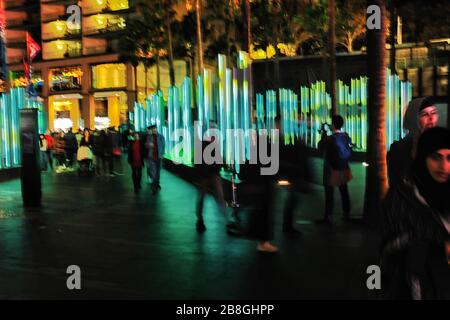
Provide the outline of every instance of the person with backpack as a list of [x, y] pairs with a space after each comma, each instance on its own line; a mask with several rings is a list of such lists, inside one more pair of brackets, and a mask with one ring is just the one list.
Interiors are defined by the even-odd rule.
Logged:
[[352, 173], [348, 163], [352, 153], [352, 144], [351, 139], [346, 132], [341, 131], [345, 120], [339, 115], [332, 116], [332, 136], [323, 136], [320, 144], [324, 150], [324, 159], [323, 182], [325, 189], [325, 208], [324, 219], [319, 222], [331, 225], [333, 222], [334, 188], [338, 187], [341, 195], [343, 214], [343, 220], [348, 221], [350, 218], [350, 211], [351, 207], [347, 184], [352, 178]]

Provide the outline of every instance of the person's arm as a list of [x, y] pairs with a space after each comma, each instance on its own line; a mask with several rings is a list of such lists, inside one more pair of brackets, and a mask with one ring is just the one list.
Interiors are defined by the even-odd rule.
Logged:
[[397, 144], [393, 143], [390, 148], [386, 155], [388, 179], [389, 186], [392, 188], [393, 187], [399, 183], [400, 168], [398, 168], [398, 158], [399, 156], [397, 150]]

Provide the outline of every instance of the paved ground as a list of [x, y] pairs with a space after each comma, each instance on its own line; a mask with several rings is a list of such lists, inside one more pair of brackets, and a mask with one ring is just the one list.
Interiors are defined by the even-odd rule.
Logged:
[[[196, 233], [194, 216], [196, 187], [167, 171], [162, 172], [162, 192], [153, 197], [147, 185], [137, 197], [133, 192], [129, 171], [125, 175], [120, 177], [81, 178], [70, 174], [43, 174], [43, 207], [39, 210], [26, 210], [21, 207], [20, 181], [16, 180], [0, 183], [0, 299], [60, 298], [67, 299], [87, 298], [140, 299], [371, 299], [375, 295], [366, 289], [366, 267], [377, 262], [377, 236], [357, 223], [340, 223], [331, 229], [310, 223], [321, 216], [323, 209], [323, 190], [316, 185], [316, 192], [303, 198], [297, 213], [297, 226], [304, 233], [299, 237], [285, 236], [281, 231], [280, 211], [286, 191], [279, 187], [276, 201], [275, 242], [281, 251], [274, 255], [258, 253], [255, 249], [256, 243], [250, 239], [231, 237], [225, 231], [225, 220], [217, 214], [213, 200], [209, 197], [205, 204], [205, 220], [208, 230], [202, 236]], [[363, 176], [361, 164], [355, 163], [353, 167], [356, 177], [350, 188], [355, 217], [362, 213]], [[69, 291], [66, 287], [66, 268], [70, 265], [79, 265], [82, 271], [82, 291]], [[320, 160], [314, 162], [315, 171], [320, 171]]]

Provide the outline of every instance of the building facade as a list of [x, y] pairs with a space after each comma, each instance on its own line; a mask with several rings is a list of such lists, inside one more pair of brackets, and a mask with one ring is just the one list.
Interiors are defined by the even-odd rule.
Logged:
[[[125, 35], [128, 19], [132, 19], [135, 11], [135, 4], [133, 0], [2, 0], [6, 16], [6, 44], [8, 76], [7, 89], [15, 87], [25, 86], [23, 59], [26, 55], [26, 31], [40, 45], [42, 50], [32, 63], [33, 75], [32, 81], [40, 98], [43, 102], [48, 116], [48, 125], [51, 130], [87, 128], [116, 127], [127, 122], [128, 112], [133, 110], [137, 95], [141, 101], [145, 96], [143, 83], [151, 83], [143, 78], [143, 72], [137, 72], [137, 79], [132, 64], [121, 62], [119, 53], [120, 39]], [[80, 19], [76, 20], [76, 11], [80, 12]]]

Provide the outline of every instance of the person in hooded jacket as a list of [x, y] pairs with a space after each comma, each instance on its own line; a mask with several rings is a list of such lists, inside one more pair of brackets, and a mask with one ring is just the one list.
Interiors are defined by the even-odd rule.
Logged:
[[416, 155], [410, 170], [404, 179], [389, 190], [384, 202], [380, 222], [382, 237], [381, 257], [382, 283], [382, 288], [386, 297], [390, 299], [450, 299], [450, 262], [449, 258], [450, 228], [450, 129], [436, 127], [427, 130], [418, 139]]
[[399, 184], [411, 167], [416, 150], [419, 137], [426, 130], [435, 127], [438, 121], [438, 113], [433, 101], [429, 98], [417, 98], [411, 101], [405, 113], [403, 125], [403, 129], [408, 132], [406, 136], [400, 140], [392, 143], [387, 154], [387, 166], [389, 183], [390, 187], [394, 187]]

